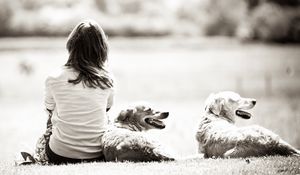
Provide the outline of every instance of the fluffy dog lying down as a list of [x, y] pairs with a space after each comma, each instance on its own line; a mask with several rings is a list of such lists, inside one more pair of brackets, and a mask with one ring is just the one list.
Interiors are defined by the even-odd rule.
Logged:
[[[166, 127], [162, 120], [167, 118], [169, 114], [168, 112], [162, 112], [156, 111], [145, 105], [138, 105], [133, 108], [121, 111], [119, 115], [116, 119], [114, 124], [105, 132], [102, 138], [102, 143], [104, 156], [106, 161], [162, 161], [175, 160], [166, 153], [158, 143], [152, 140], [145, 136], [146, 135], [140, 131], [146, 131], [152, 129], [162, 129]], [[35, 163], [44, 165], [48, 164], [48, 159], [45, 150], [46, 143], [49, 142], [49, 138], [52, 133], [51, 115], [50, 114], [47, 124], [47, 129], [45, 133], [38, 141], [36, 147], [35, 152], [33, 156], [26, 152], [20, 152], [24, 160], [20, 161], [16, 161], [16, 165], [22, 165]]]
[[215, 157], [227, 158], [248, 157], [256, 156], [279, 155], [300, 155], [300, 152], [287, 143], [271, 131], [257, 125], [244, 127], [238, 127], [234, 125], [236, 116], [246, 119], [250, 119], [251, 114], [245, 111], [254, 107], [256, 103], [255, 99], [239, 97], [241, 96], [233, 92], [221, 92], [219, 93], [210, 95], [206, 101], [205, 114], [200, 123], [196, 136], [196, 138], [199, 143], [199, 153], [204, 153], [204, 158]]
[[105, 133], [102, 138], [102, 142], [103, 150], [106, 161], [168, 161], [175, 159], [168, 155], [158, 143], [146, 137], [141, 131], [146, 131], [150, 129], [161, 129], [165, 128], [165, 124], [161, 120], [168, 117], [169, 113], [156, 111], [144, 105], [139, 105], [131, 109], [123, 110], [119, 115], [115, 121], [114, 126]]

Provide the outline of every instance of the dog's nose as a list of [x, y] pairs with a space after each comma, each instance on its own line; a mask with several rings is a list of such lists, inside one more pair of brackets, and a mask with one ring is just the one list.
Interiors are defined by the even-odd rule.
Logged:
[[166, 117], [170, 116], [169, 115], [169, 112], [163, 112], [162, 115]]
[[256, 104], [256, 100], [252, 100], [252, 104], [255, 105]]

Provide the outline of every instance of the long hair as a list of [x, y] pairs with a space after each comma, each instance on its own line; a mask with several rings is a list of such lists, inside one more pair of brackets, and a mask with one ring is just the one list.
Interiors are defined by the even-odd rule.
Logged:
[[89, 21], [80, 22], [73, 30], [70, 34], [67, 42], [66, 47], [69, 53], [69, 58], [65, 66], [75, 69], [79, 73], [77, 78], [68, 80], [69, 83], [77, 84], [82, 81], [83, 85], [91, 88], [95, 88], [100, 87], [101, 89], [105, 89], [113, 87], [113, 81], [108, 72], [105, 68], [105, 64], [107, 60], [108, 46], [107, 39], [104, 32], [100, 26], [94, 21], [88, 20]]

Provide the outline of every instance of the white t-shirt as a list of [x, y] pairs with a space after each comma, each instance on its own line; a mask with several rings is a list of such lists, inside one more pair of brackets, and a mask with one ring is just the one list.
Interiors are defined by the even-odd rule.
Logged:
[[111, 88], [104, 90], [100, 88], [91, 88], [84, 86], [82, 82], [75, 85], [67, 81], [70, 79], [75, 79], [79, 74], [72, 69], [64, 67], [61, 72], [56, 75], [50, 76], [46, 79], [46, 84], [45, 105], [47, 109], [55, 111], [52, 117], [53, 130], [50, 139], [49, 145], [52, 151], [59, 155], [70, 158], [79, 159], [87, 159], [99, 157], [102, 150], [100, 145], [102, 136], [108, 125], [108, 118], [106, 113], [106, 109], [111, 107], [113, 102], [113, 89]]

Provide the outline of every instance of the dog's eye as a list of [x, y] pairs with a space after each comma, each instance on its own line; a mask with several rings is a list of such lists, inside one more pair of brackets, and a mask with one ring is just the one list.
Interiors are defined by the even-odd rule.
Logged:
[[153, 110], [151, 108], [147, 108], [143, 110], [146, 112], [149, 112]]
[[231, 98], [227, 100], [231, 103], [238, 102], [240, 100], [238, 99], [233, 99]]

